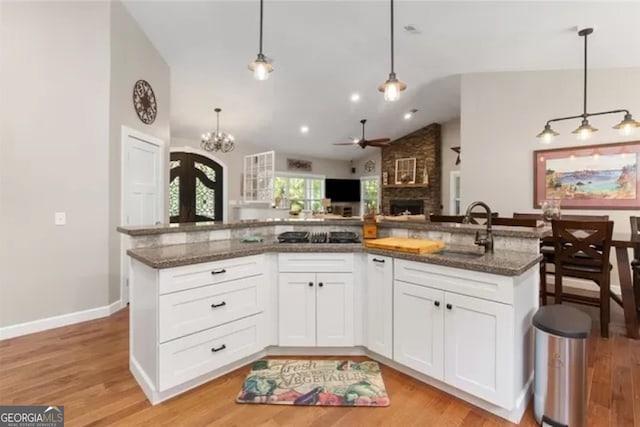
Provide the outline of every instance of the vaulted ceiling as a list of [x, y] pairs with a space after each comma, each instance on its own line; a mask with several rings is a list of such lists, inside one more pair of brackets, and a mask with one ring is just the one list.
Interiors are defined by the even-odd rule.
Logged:
[[[126, 6], [170, 66], [171, 70], [172, 135], [197, 140], [200, 134], [215, 128], [215, 107], [222, 108], [221, 129], [235, 135], [238, 145], [245, 141], [265, 148], [329, 158], [351, 159], [364, 154], [359, 147], [331, 145], [360, 135], [360, 118], [368, 118], [367, 136], [396, 138], [432, 122], [441, 122], [460, 116], [460, 75], [464, 73], [524, 70], [579, 69], [582, 65], [582, 40], [576, 35], [576, 27], [592, 26], [597, 30], [589, 39], [589, 67], [594, 68], [640, 67], [640, 37], [637, 32], [640, 15], [640, 2], [515, 2], [396, 1], [396, 73], [409, 86], [397, 103], [386, 103], [376, 87], [387, 78], [389, 71], [389, 1], [288, 1], [266, 0], [264, 6], [264, 52], [273, 62], [275, 70], [267, 81], [255, 81], [246, 66], [257, 55], [259, 1], [237, 1], [125, 1]], [[403, 114], [410, 109], [418, 109], [413, 120], [403, 121]], [[351, 93], [360, 93], [360, 102], [350, 102]], [[311, 130], [304, 136], [299, 130], [305, 124]], [[416, 27], [410, 32], [403, 28], [408, 25]]]

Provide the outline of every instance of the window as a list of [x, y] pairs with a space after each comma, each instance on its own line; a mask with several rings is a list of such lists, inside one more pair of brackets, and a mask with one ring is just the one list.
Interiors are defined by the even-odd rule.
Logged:
[[461, 213], [460, 208], [460, 171], [451, 171], [450, 176], [450, 215], [458, 215]]
[[372, 212], [374, 213], [379, 211], [379, 205], [380, 187], [379, 178], [377, 177], [361, 177], [361, 201], [360, 205], [361, 215]]
[[274, 200], [276, 207], [288, 208], [294, 210], [305, 210], [318, 211], [322, 210], [321, 201], [324, 197], [325, 192], [324, 177], [312, 175], [291, 175], [283, 173], [276, 173], [274, 191]]

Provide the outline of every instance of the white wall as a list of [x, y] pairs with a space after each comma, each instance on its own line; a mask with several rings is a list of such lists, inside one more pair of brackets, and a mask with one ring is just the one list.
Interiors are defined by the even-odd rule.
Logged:
[[[108, 252], [107, 239], [109, 219], [108, 191], [109, 183], [108, 157], [109, 127], [109, 4], [105, 2], [76, 2], [60, 3], [38, 2], [1, 2], [1, 50], [3, 58], [0, 80], [0, 155], [2, 162], [0, 175], [0, 327], [106, 305], [108, 301]], [[54, 226], [55, 211], [66, 211], [67, 226]]]
[[451, 150], [451, 147], [460, 146], [461, 142], [460, 133], [460, 118], [456, 118], [442, 124], [442, 146], [441, 150], [442, 172], [442, 177], [441, 188], [443, 212], [444, 215], [452, 215], [449, 201], [451, 192], [450, 177], [452, 171], [458, 171], [461, 165], [456, 165], [457, 153]]
[[[211, 153], [226, 164], [228, 169], [228, 199], [241, 202], [243, 197], [240, 192], [243, 169], [243, 164], [244, 156], [261, 152], [268, 151], [262, 147], [258, 147], [248, 142], [239, 140], [236, 136], [236, 145], [234, 151], [227, 153]], [[308, 160], [312, 162], [312, 172], [299, 172], [318, 175], [323, 175], [334, 178], [357, 178], [356, 174], [352, 175], [350, 172], [350, 165], [349, 161], [316, 158], [294, 154], [283, 153], [276, 151], [275, 156], [275, 170], [284, 172], [293, 173], [297, 172], [287, 170], [286, 158], [293, 158], [303, 160]], [[200, 141], [188, 138], [177, 137], [175, 136], [171, 138], [171, 148], [186, 147], [200, 148]]]
[[[462, 205], [466, 206], [474, 200], [484, 200], [494, 210], [505, 216], [509, 216], [514, 212], [533, 212], [533, 150], [638, 140], [640, 136], [624, 137], [611, 127], [623, 118], [622, 114], [594, 117], [589, 120], [599, 131], [587, 142], [578, 141], [570, 132], [579, 125], [579, 119], [557, 123], [552, 127], [562, 134], [550, 145], [541, 144], [536, 136], [550, 118], [580, 114], [582, 110], [582, 70], [570, 71], [522, 72], [468, 74], [462, 77], [461, 97], [461, 142], [463, 157], [461, 165]], [[625, 108], [634, 113], [636, 120], [640, 115], [640, 68], [611, 70], [589, 70], [588, 110], [594, 112]], [[597, 211], [571, 210], [571, 213], [608, 214], [615, 223], [615, 231], [629, 231], [629, 216], [640, 212], [625, 210], [601, 210]]]
[[[109, 108], [109, 168], [110, 174], [109, 187], [109, 265], [110, 269], [109, 292], [109, 302], [117, 301], [120, 297], [120, 268], [121, 260], [120, 243], [121, 235], [116, 229], [121, 223], [121, 129], [123, 125], [149, 135], [157, 137], [164, 141], [166, 152], [165, 158], [168, 159], [170, 135], [170, 70], [167, 64], [119, 0], [111, 3], [111, 19], [110, 23], [111, 43], [110, 49], [111, 63], [110, 73], [111, 77]], [[158, 107], [157, 117], [153, 123], [148, 125], [140, 121], [133, 106], [132, 97], [133, 86], [138, 79], [143, 79], [150, 83], [154, 91]], [[164, 200], [168, 200], [168, 186], [164, 186], [165, 195]], [[168, 182], [168, 167], [165, 167], [165, 182]], [[165, 206], [165, 222], [168, 222], [168, 210]]]

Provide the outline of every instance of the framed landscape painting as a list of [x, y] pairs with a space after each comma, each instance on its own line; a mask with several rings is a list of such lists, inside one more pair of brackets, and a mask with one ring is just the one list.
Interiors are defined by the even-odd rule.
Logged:
[[638, 161], [640, 157], [640, 141], [629, 142], [534, 151], [534, 208], [539, 208], [545, 199], [560, 199], [562, 209], [640, 209], [640, 177], [638, 173]]

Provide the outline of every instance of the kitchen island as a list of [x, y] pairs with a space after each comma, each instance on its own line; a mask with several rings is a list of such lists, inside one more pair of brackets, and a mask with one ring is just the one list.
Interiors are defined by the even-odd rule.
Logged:
[[[335, 244], [330, 243], [286, 244], [276, 242], [275, 235], [294, 228], [360, 230], [361, 222], [340, 223], [313, 221], [210, 225], [207, 229], [197, 228], [150, 227], [147, 231], [120, 229], [132, 238], [130, 273], [130, 369], [151, 402], [155, 404], [267, 355], [365, 355], [511, 421], [518, 423], [529, 401], [533, 371], [531, 318], [538, 305], [538, 243], [542, 229], [495, 229], [496, 253], [484, 254], [470, 243], [478, 226], [444, 226], [440, 224], [380, 224], [380, 234], [445, 240], [449, 253], [419, 255], [366, 248], [361, 243]], [[263, 242], [241, 243], [241, 236], [261, 234]], [[181, 238], [166, 239], [167, 234]]]

